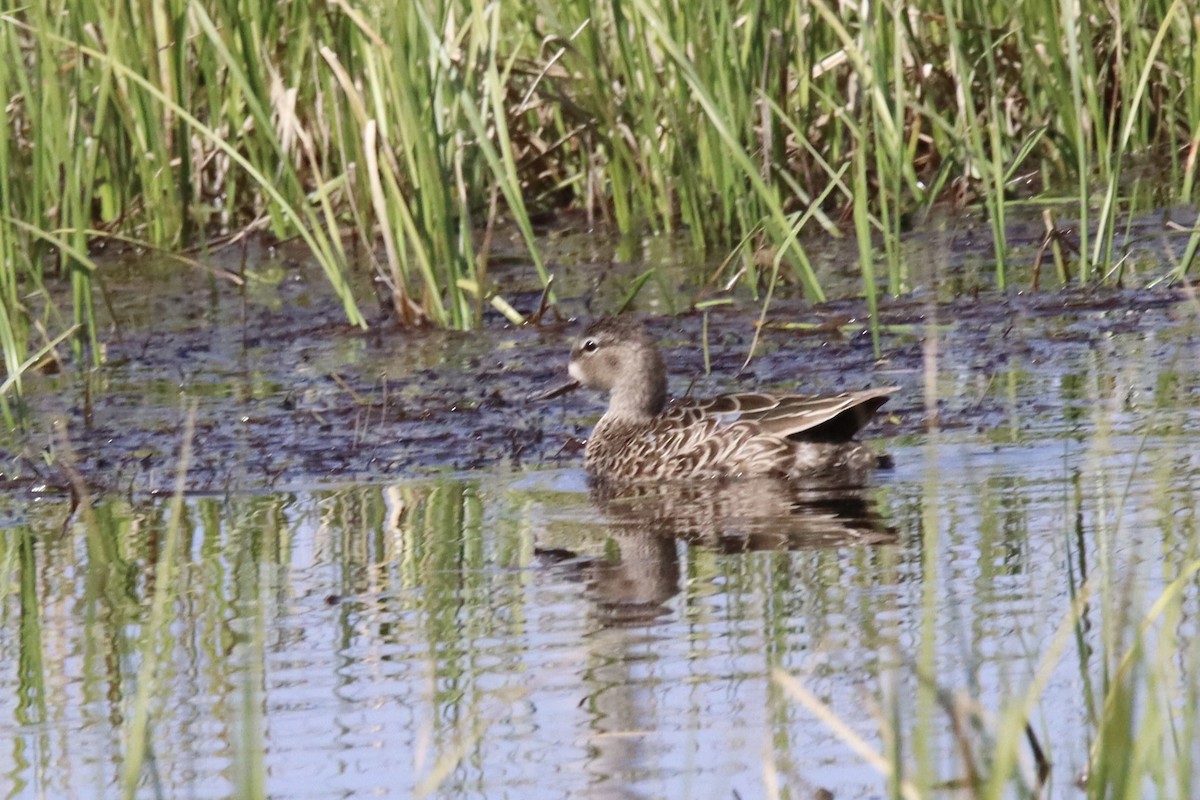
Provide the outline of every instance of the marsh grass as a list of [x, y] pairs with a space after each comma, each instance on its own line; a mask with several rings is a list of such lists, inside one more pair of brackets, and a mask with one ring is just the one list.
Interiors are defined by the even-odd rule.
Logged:
[[[1095, 454], [1115, 452], [1108, 412], [1097, 408], [1086, 463], [1069, 467], [1074, 480], [1064, 483], [1062, 545], [1065, 601], [1036, 636], [1037, 642], [999, 693], [981, 690], [978, 655], [968, 646], [949, 660], [967, 669], [966, 686], [954, 689], [939, 641], [963, 621], [944, 595], [946, 504], [939, 497], [938, 430], [931, 430], [924, 445], [928, 455], [921, 505], [921, 620], [916, 644], [895, 648], [881, 680], [875, 715], [882, 747], [869, 743], [795, 675], [776, 669], [771, 678], [791, 702], [827, 728], [883, 779], [889, 796], [909, 800], [930, 797], [984, 798], [1081, 796], [1119, 800], [1192, 797], [1200, 755], [1196, 737], [1200, 689], [1200, 640], [1194, 622], [1200, 561], [1193, 514], [1179, 508], [1180, 494], [1172, 490], [1173, 458], [1148, 452], [1150, 437], [1164, 434], [1158, 406], [1146, 413], [1136, 450], [1117, 471], [1100, 464]], [[1154, 572], [1134, 554], [1131, 492], [1136, 477], [1152, 483], [1150, 495], [1161, 529], [1150, 536]], [[931, 326], [926, 345], [927, 408], [937, 408], [938, 330]], [[1082, 772], [1071, 772], [1069, 730], [1078, 720], [1088, 747]], [[1079, 694], [1068, 702], [1078, 711], [1072, 722], [1054, 716], [1063, 714], [1062, 675], [1073, 672], [1069, 682]], [[984, 491], [972, 515], [985, 522], [1000, 504]], [[904, 697], [901, 689], [906, 679], [916, 683], [915, 698]], [[1166, 442], [1178, 441], [1183, 432], [1167, 430]]]
[[[959, 747], [949, 774], [939, 771], [931, 754], [910, 741], [911, 753], [888, 762], [855, 735], [791, 676], [775, 676], [790, 696], [836, 732], [889, 782], [894, 794], [905, 798], [935, 796], [953, 786], [965, 797], [1045, 796], [1049, 780], [1061, 787], [1077, 783], [1093, 798], [1189, 797], [1196, 764], [1195, 738], [1197, 697], [1194, 676], [1200, 667], [1200, 655], [1194, 635], [1188, 634], [1186, 595], [1200, 569], [1200, 559], [1191, 559], [1145, 608], [1125, 587], [1108, 585], [1109, 578], [1094, 579], [1072, 587], [1076, 600], [1065, 609], [1047, 646], [1032, 665], [1029, 683], [1006, 699], [1001, 708], [986, 711], [978, 700], [946, 691], [933, 673], [917, 668], [929, 693], [937, 699], [914, 730], [919, 739], [936, 730], [950, 730]], [[1044, 750], [1056, 731], [1053, 721], [1045, 721], [1049, 730], [1034, 732], [1039, 708], [1052, 675], [1074, 643], [1077, 647], [1084, 695], [1078, 699], [1089, 721], [1090, 748], [1087, 769], [1081, 774], [1069, 774], [1069, 764], [1054, 764], [1053, 750]], [[904, 715], [895, 708], [880, 718], [885, 741], [906, 743]], [[1097, 637], [1091, 627], [1099, 611], [1105, 617]], [[1098, 637], [1103, 644], [1093, 652], [1089, 643]]]
[[[488, 278], [487, 262], [497, 223], [510, 221], [544, 282], [531, 213], [573, 206], [621, 232], [686, 230], [698, 246], [738, 252], [736, 275], [754, 292], [790, 280], [815, 300], [824, 293], [803, 246], [813, 235], [854, 235], [866, 297], [915, 288], [898, 244], [908, 224], [939, 207], [979, 206], [992, 228], [995, 284], [1003, 289], [1013, 265], [1006, 241], [1007, 210], [1021, 184], [1070, 195], [1081, 245], [1068, 280], [1113, 279], [1118, 216], [1154, 204], [1195, 201], [1200, 122], [1200, 25], [1184, 0], [966, 3], [956, 0], [859, 4], [832, 0], [727, 2], [421, 0], [412, 3], [313, 6], [171, 0], [138, 6], [36, 0], [0, 15], [0, 75], [10, 123], [0, 141], [0, 331], [9, 391], [18, 391], [26, 358], [78, 324], [70, 340], [99, 359], [91, 300], [96, 273], [88, 248], [108, 235], [162, 248], [220, 244], [256, 231], [305, 241], [355, 325], [364, 322], [346, 273], [363, 263], [380, 277], [397, 321], [470, 328], [489, 305], [521, 318]], [[1156, 191], [1139, 200], [1128, 187], [1127, 168], [1135, 158], [1161, 164]], [[31, 304], [50, 277], [70, 281], [70, 298]], [[1197, 253], [1195, 237], [1174, 274], [1185, 275]], [[65, 300], [70, 316], [49, 310]]]

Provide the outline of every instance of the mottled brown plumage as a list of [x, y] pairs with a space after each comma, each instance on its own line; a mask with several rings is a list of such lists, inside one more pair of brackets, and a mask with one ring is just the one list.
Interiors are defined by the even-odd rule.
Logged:
[[607, 480], [627, 481], [744, 475], [775, 475], [850, 484], [860, 484], [877, 464], [876, 455], [852, 438], [898, 387], [872, 389], [829, 396], [772, 395], [763, 393], [728, 394], [709, 399], [685, 398], [668, 403], [665, 365], [653, 339], [639, 321], [626, 316], [595, 321], [576, 341], [572, 349], [569, 372], [578, 383], [607, 392], [610, 405], [593, 430], [586, 447], [587, 469], [594, 475]]

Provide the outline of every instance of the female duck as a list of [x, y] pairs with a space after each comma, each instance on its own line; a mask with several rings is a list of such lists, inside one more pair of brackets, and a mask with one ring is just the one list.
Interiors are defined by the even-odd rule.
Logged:
[[629, 317], [612, 317], [593, 322], [574, 343], [568, 372], [577, 383], [608, 393], [609, 405], [586, 443], [586, 469], [596, 477], [617, 482], [748, 475], [773, 475], [843, 484], [861, 484], [878, 462], [875, 453], [852, 438], [898, 387], [872, 389], [829, 396], [772, 395], [763, 393], [728, 394], [709, 399], [685, 398], [668, 403], [666, 366], [654, 341], [640, 322]]

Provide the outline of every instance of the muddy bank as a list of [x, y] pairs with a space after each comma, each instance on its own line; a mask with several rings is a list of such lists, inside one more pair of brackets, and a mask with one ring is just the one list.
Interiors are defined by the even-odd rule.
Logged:
[[[319, 278], [291, 264], [270, 286], [239, 287], [193, 276], [175, 289], [158, 289], [114, 310], [103, 368], [34, 378], [29, 382], [28, 429], [4, 441], [3, 485], [10, 490], [62, 490], [68, 463], [91, 486], [104, 491], [161, 492], [172, 487], [189, 409], [195, 408], [194, 448], [186, 482], [194, 492], [246, 492], [388, 479], [417, 472], [515, 468], [579, 462], [577, 443], [601, 410], [601, 398], [584, 392], [547, 402], [531, 402], [529, 396], [563, 378], [569, 341], [604, 298], [561, 302], [564, 321], [537, 329], [513, 327], [494, 314], [479, 332], [401, 331], [380, 323], [366, 333], [349, 327]], [[866, 303], [840, 300], [817, 305], [787, 298], [774, 302], [750, 367], [741, 370], [753, 339], [759, 308], [749, 298], [703, 313], [653, 316], [664, 305], [652, 296], [643, 306], [672, 363], [672, 391], [706, 393], [752, 388], [805, 392], [831, 392], [884, 384], [904, 386], [867, 434], [878, 440], [927, 430], [927, 383], [941, 427], [996, 427], [1014, 400], [1031, 403], [1032, 413], [1061, 414], [1060, 403], [996, 391], [991, 381], [997, 370], [1018, 367], [1051, 375], [1070, 375], [1081, 355], [1118, 337], [1156, 337], [1166, 330], [1192, 335], [1197, 305], [1178, 290], [1079, 290], [1029, 295], [986, 292], [937, 303], [935, 293], [882, 303], [879, 361], [866, 328]], [[522, 310], [535, 308], [540, 292], [533, 286], [506, 295]], [[936, 354], [937, 378], [927, 382], [928, 351]], [[703, 374], [706, 343], [712, 374]], [[128, 287], [112, 288], [118, 298]]]

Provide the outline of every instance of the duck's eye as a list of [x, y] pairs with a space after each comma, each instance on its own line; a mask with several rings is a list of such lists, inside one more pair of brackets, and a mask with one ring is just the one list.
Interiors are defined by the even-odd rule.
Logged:
[[584, 352], [591, 353], [597, 350], [599, 344], [593, 339], [588, 339], [583, 343], [581, 348]]

